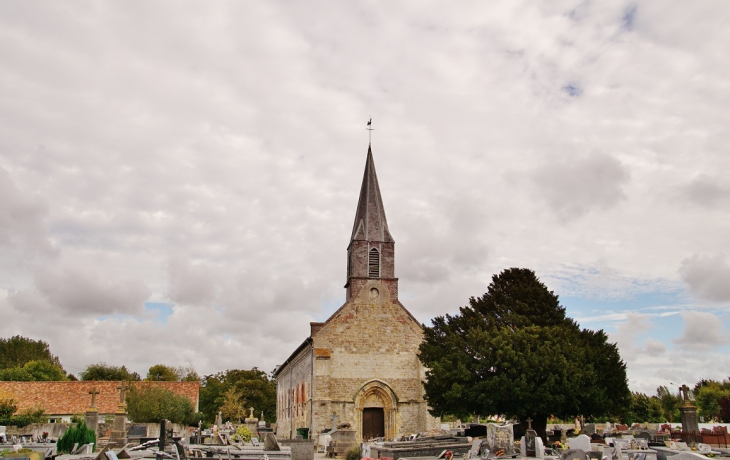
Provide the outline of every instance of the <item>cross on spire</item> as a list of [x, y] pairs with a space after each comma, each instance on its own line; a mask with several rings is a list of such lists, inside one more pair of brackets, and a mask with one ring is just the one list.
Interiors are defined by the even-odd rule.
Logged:
[[367, 123], [366, 131], [367, 129], [369, 132], [369, 145], [371, 145], [371, 134], [374, 129], [373, 127], [372, 129], [372, 116]]

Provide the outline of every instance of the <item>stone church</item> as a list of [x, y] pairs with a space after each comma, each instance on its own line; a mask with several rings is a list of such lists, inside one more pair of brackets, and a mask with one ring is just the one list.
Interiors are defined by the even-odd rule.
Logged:
[[349, 422], [356, 431], [359, 440], [380, 437], [391, 439], [398, 435], [408, 435], [439, 427], [439, 420], [428, 413], [422, 382], [425, 378], [425, 370], [418, 358], [418, 348], [422, 340], [422, 326], [398, 300], [398, 280], [395, 276], [395, 244], [388, 227], [375, 169], [372, 152], [369, 147], [351, 238], [347, 251], [346, 302], [326, 322], [311, 324], [310, 335], [275, 372], [277, 380], [277, 436], [290, 439], [297, 435], [296, 428], [308, 428], [312, 438], [336, 423]]

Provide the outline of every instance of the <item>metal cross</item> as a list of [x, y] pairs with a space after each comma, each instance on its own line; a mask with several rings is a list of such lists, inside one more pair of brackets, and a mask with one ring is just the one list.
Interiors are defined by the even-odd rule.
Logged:
[[372, 119], [371, 117], [367, 123], [366, 131], [367, 129], [369, 132], [369, 146], [371, 143], [371, 135], [374, 128], [372, 128]]
[[95, 403], [96, 395], [100, 394], [100, 392], [97, 387], [93, 387], [91, 391], [87, 392], [91, 395], [91, 408], [95, 408]]

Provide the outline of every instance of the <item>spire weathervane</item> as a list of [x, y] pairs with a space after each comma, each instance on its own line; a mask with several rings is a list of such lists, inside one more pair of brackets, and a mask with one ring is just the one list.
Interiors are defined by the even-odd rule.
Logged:
[[369, 145], [371, 145], [371, 134], [374, 129], [374, 128], [370, 127], [372, 126], [372, 119], [371, 117], [367, 123], [366, 131], [367, 129], [369, 132]]

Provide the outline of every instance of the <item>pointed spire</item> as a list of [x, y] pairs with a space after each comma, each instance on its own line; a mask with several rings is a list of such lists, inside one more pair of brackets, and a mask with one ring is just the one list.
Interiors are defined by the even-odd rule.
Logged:
[[351, 237], [351, 241], [360, 240], [383, 242], [394, 242], [388, 228], [387, 222], [377, 178], [371, 147], [369, 146], [361, 190]]

